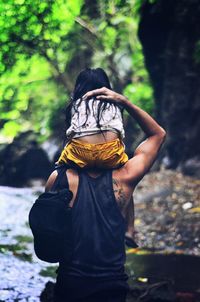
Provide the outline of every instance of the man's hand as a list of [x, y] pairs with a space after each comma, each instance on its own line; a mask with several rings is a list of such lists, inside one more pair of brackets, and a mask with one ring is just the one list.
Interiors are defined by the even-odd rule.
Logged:
[[117, 93], [112, 90], [109, 89], [105, 87], [101, 87], [103, 88], [93, 90], [86, 93], [83, 97], [84, 100], [89, 99], [93, 97], [94, 97], [99, 100], [108, 101], [122, 105], [123, 105], [126, 100], [127, 102], [127, 99], [122, 95]]

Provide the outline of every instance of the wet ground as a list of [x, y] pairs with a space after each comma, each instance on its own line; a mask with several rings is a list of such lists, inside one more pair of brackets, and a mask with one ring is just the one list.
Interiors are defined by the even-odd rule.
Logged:
[[[148, 174], [139, 185], [135, 194], [135, 216], [136, 240], [141, 248], [127, 250], [127, 271], [131, 275], [130, 282], [135, 286], [137, 285], [147, 287], [155, 283], [162, 287], [166, 296], [170, 297], [169, 301], [197, 301], [194, 295], [188, 297], [192, 291], [195, 295], [200, 293], [200, 279], [199, 275], [200, 267], [200, 239], [199, 235], [200, 225], [200, 180], [184, 176], [180, 172], [164, 171]], [[32, 188], [23, 188], [19, 189], [6, 187], [0, 187], [0, 274], [1, 278], [0, 287], [0, 301], [21, 301], [39, 301], [41, 292], [48, 281], [54, 281], [56, 266], [40, 261], [34, 256], [31, 232], [27, 223], [28, 213], [34, 200], [43, 189], [39, 186]], [[177, 292], [186, 292], [187, 300], [174, 300], [173, 292], [170, 288], [170, 283]], [[130, 297], [129, 301], [137, 301]]]
[[163, 171], [153, 173], [146, 175], [137, 188], [135, 195], [135, 218], [136, 240], [140, 247], [144, 247], [153, 251], [160, 251], [165, 253], [170, 252], [181, 253], [200, 256], [200, 180], [185, 176], [180, 173], [169, 170], [163, 170]]
[[[42, 191], [42, 187], [30, 188], [20, 188], [0, 187], [0, 277], [0, 301], [7, 301], [11, 302], [16, 301], [24, 301], [35, 302], [40, 301], [39, 297], [47, 281], [53, 279], [49, 277], [44, 277], [46, 271], [50, 264], [46, 264], [35, 257], [33, 252], [32, 235], [27, 223], [28, 213], [33, 202], [38, 194]], [[52, 268], [52, 269], [54, 273], [54, 268]]]

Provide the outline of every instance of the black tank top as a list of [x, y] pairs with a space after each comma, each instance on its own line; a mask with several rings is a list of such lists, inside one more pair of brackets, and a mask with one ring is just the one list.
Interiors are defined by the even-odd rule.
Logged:
[[125, 238], [125, 231], [126, 227], [125, 220], [121, 213], [116, 201], [113, 189], [112, 176], [112, 170], [107, 170], [96, 178], [91, 177], [84, 170], [79, 170], [79, 182], [77, 194], [72, 210], [72, 227], [74, 247], [72, 260], [70, 264], [60, 263], [60, 270], [66, 275], [80, 277], [98, 277], [98, 278], [126, 280], [127, 276], [124, 271], [125, 255], [125, 246], [124, 242]]

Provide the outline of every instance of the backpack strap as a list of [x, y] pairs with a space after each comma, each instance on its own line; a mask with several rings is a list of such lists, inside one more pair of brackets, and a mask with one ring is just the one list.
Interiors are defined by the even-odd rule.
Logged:
[[68, 166], [66, 165], [61, 165], [56, 168], [58, 174], [51, 189], [51, 191], [58, 191], [64, 189], [69, 189], [69, 185], [67, 177], [66, 172], [68, 168]]

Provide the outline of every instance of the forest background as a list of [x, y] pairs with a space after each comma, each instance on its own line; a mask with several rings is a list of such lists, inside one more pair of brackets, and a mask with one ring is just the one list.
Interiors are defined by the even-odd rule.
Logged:
[[[199, 162], [200, 146], [197, 142], [199, 137], [200, 85], [200, 27], [198, 22], [200, 15], [200, 3], [196, 0], [184, 1], [144, 0], [93, 0], [60, 0], [54, 1], [9, 0], [0, 2], [0, 24], [1, 28], [0, 37], [0, 134], [1, 150], [5, 150], [5, 144], [13, 142], [20, 134], [34, 131], [37, 142], [42, 143], [50, 139], [56, 140], [55, 145], [62, 144], [65, 134], [65, 108], [72, 92], [77, 74], [86, 67], [101, 67], [105, 69], [112, 83], [113, 89], [125, 95], [134, 103], [153, 115], [167, 131], [167, 141], [163, 149], [159, 163], [163, 162], [168, 168], [175, 168], [179, 167], [188, 174], [199, 174]], [[127, 151], [130, 155], [143, 136], [137, 125], [125, 114], [126, 140]], [[5, 170], [1, 161], [1, 171]], [[5, 157], [5, 152], [0, 154]]]
[[[200, 146], [199, 142], [200, 122], [200, 0], [24, 0], [0, 0], [0, 216], [1, 226], [0, 233], [1, 241], [0, 246], [1, 274], [0, 301], [19, 301], [39, 296], [45, 285], [45, 280], [41, 281], [40, 268], [35, 267], [32, 238], [27, 221], [28, 213], [37, 194], [54, 167], [55, 158], [62, 149], [65, 136], [65, 108], [73, 90], [75, 80], [79, 72], [86, 67], [102, 67], [107, 72], [114, 90], [127, 96], [131, 101], [151, 114], [167, 130], [167, 138], [154, 167], [139, 184], [134, 194], [135, 210], [135, 239], [140, 249], [128, 250], [128, 268], [142, 278], [142, 286], [156, 274], [159, 281], [167, 278], [175, 282], [174, 290], [169, 287], [161, 288], [163, 301], [199, 301], [199, 282], [200, 240], [199, 236], [200, 222]], [[138, 125], [124, 112], [127, 151], [130, 156], [144, 136]], [[188, 300], [186, 300], [185, 292], [189, 292]], [[25, 262], [18, 262], [18, 257]]]

